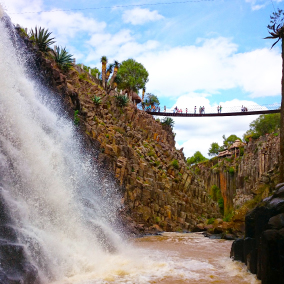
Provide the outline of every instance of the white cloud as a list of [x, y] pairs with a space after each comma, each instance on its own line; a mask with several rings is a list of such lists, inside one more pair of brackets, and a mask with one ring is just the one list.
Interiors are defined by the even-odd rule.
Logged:
[[251, 97], [262, 97], [279, 95], [281, 88], [281, 58], [277, 48], [271, 50], [267, 48], [259, 49], [244, 53], [237, 53], [237, 45], [233, 43], [230, 39], [220, 37], [218, 38], [202, 40], [200, 45], [195, 45], [171, 48], [157, 52], [147, 52], [138, 58], [141, 63], [146, 67], [149, 72], [149, 82], [147, 86], [153, 92], [157, 93], [159, 97], [166, 97], [179, 96], [186, 93], [202, 90], [210, 94], [218, 93], [219, 91], [238, 87], [249, 93]]
[[124, 11], [122, 18], [125, 23], [130, 23], [134, 25], [141, 25], [146, 23], [163, 19], [164, 17], [157, 12], [159, 11], [150, 11], [149, 9], [135, 8], [133, 9]]
[[[51, 35], [56, 36], [56, 40], [58, 44], [62, 45], [66, 45], [70, 39], [83, 33], [89, 34], [101, 32], [105, 29], [107, 23], [95, 21], [97, 20], [85, 16], [81, 13], [77, 12], [68, 12], [62, 11], [39, 13], [24, 13], [27, 12], [36, 11], [40, 11], [44, 10], [43, 2], [39, 0], [31, 0], [27, 6], [27, 0], [2, 0], [4, 4], [3, 5], [7, 11], [8, 14], [11, 18], [13, 23], [17, 24], [18, 23], [23, 27], [30, 29], [36, 26], [40, 26], [46, 28], [54, 34]], [[19, 12], [23, 14], [13, 14]]]
[[[271, 0], [246, 0], [244, 1], [251, 4], [251, 7], [253, 11], [259, 10], [266, 7], [267, 5], [271, 5], [271, 3], [272, 5]], [[279, 3], [283, 1], [284, 1], [284, 0], [272, 0], [275, 2]]]
[[[222, 145], [223, 141], [222, 136], [224, 135], [227, 137], [234, 134], [241, 138], [244, 133], [244, 129], [249, 129], [249, 124], [258, 117], [254, 115], [252, 116], [246, 116], [232, 117], [185, 117], [187, 118], [179, 117], [174, 117], [175, 124], [174, 128], [174, 132], [176, 132], [176, 141], [178, 141], [177, 146], [184, 147], [184, 152], [186, 157], [192, 156], [196, 151], [200, 151], [204, 156], [208, 156], [208, 150], [212, 142], [216, 142]], [[211, 107], [216, 113], [217, 111], [216, 106], [211, 104], [207, 97], [198, 97], [198, 94], [189, 94], [180, 97], [174, 105], [179, 107], [183, 105], [183, 108], [188, 107], [189, 111], [192, 112], [195, 105], [199, 108], [199, 106], [205, 106], [205, 110], [209, 110]], [[252, 101], [236, 100], [220, 102], [223, 108], [223, 112], [227, 108], [239, 106], [239, 110], [242, 105], [248, 106], [255, 103]]]
[[100, 34], [94, 34], [88, 42], [89, 45], [95, 48], [95, 50], [90, 50], [90, 51], [86, 60], [89, 62], [90, 61], [98, 60], [98, 55], [105, 55], [109, 57], [109, 59], [116, 59], [120, 61], [130, 58], [138, 56], [142, 53], [152, 50], [157, 48], [158, 44], [158, 41], [149, 40], [141, 44], [136, 41], [135, 37], [132, 36], [130, 30], [122, 30], [115, 34], [106, 33]]

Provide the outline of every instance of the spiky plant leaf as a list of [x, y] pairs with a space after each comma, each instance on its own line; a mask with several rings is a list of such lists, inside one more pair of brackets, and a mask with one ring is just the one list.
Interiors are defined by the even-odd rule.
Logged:
[[50, 47], [54, 42], [55, 44], [54, 38], [50, 38], [51, 32], [48, 32], [48, 29], [46, 29], [39, 27], [39, 30], [36, 26], [35, 29], [31, 29], [29, 36], [32, 41], [38, 46], [39, 50], [45, 53], [46, 53], [51, 50]]
[[65, 70], [69, 70], [72, 65], [73, 60], [72, 57], [74, 55], [69, 54], [66, 50], [66, 48], [64, 48], [56, 47], [56, 51], [53, 52], [53, 57], [55, 61], [59, 66], [61, 68]]

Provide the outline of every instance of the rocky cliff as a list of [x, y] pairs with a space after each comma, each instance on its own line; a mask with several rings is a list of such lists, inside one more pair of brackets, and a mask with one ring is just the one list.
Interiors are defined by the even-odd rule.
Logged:
[[[115, 93], [107, 93], [100, 85], [98, 81], [76, 66], [66, 73], [62, 72], [51, 58], [42, 54], [25, 38], [28, 50], [32, 52], [37, 70], [37, 77], [42, 78], [48, 86], [61, 97], [70, 116], [75, 115], [78, 123], [78, 130], [86, 136], [90, 143], [99, 150], [94, 157], [98, 163], [114, 175], [115, 179], [120, 187], [122, 198], [124, 220], [132, 232], [150, 232], [158, 230], [176, 231], [191, 230], [202, 220], [220, 217], [218, 205], [210, 198], [207, 190], [202, 182], [191, 172], [186, 163], [183, 153], [175, 148], [174, 136], [171, 128], [164, 126], [150, 115], [139, 109], [131, 103], [124, 107], [119, 107], [116, 102]], [[92, 99], [98, 95], [101, 99], [101, 104], [95, 105]]]

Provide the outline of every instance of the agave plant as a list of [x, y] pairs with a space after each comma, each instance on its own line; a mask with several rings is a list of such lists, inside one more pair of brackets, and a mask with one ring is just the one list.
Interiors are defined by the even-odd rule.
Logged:
[[94, 95], [94, 97], [92, 99], [93, 103], [94, 101], [95, 106], [99, 106], [101, 103], [101, 97], [99, 96]]
[[161, 123], [166, 126], [168, 126], [172, 128], [173, 127], [175, 122], [174, 121], [172, 118], [167, 117], [166, 119], [166, 117], [164, 118], [163, 119]]
[[38, 46], [39, 50], [45, 53], [46, 53], [51, 50], [50, 45], [52, 45], [54, 42], [55, 44], [54, 38], [50, 38], [51, 32], [48, 32], [48, 29], [46, 29], [39, 27], [40, 28], [35, 27], [35, 30], [31, 29], [29, 36], [32, 41]]
[[129, 100], [128, 97], [127, 97], [123, 95], [119, 95], [115, 96], [116, 98], [116, 102], [119, 107], [124, 107], [128, 104]]
[[69, 70], [72, 65], [72, 60], [73, 62], [72, 55], [67, 52], [66, 49], [67, 48], [62, 48], [56, 47], [56, 49], [53, 53], [53, 57], [55, 61], [59, 66], [61, 68], [64, 70]]

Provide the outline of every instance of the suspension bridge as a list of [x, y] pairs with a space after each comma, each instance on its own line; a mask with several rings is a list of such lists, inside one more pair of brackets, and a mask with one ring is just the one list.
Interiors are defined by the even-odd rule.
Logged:
[[155, 109], [145, 109], [146, 112], [152, 115], [157, 116], [164, 116], [187, 117], [206, 117], [229, 116], [235, 116], [254, 115], [267, 114], [276, 113], [280, 113], [280, 109], [281, 105], [280, 103], [276, 103], [272, 104], [262, 105], [257, 105], [226, 107], [226, 106], [219, 108], [219, 112], [217, 107], [204, 109], [198, 108], [194, 109], [194, 106], [190, 112], [189, 108], [185, 108], [181, 109], [177, 108], [167, 108], [165, 106], [163, 112], [159, 108]]

